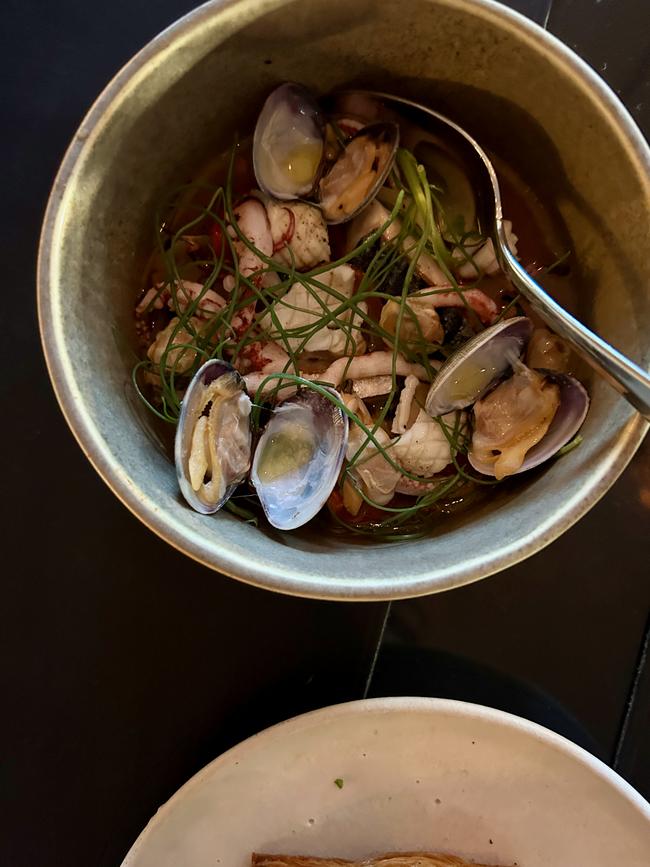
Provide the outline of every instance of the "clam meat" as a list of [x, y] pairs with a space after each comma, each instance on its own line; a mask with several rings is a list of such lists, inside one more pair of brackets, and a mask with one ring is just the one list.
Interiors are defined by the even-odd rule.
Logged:
[[[255, 450], [251, 472], [251, 480], [270, 524], [278, 529], [290, 530], [301, 526], [314, 517], [325, 503], [336, 484], [345, 454], [348, 436], [348, 419], [341, 409], [318, 391], [307, 387], [300, 389], [292, 396], [276, 406]], [[327, 389], [335, 396], [341, 399], [333, 389]]]
[[226, 363], [219, 360], [210, 360], [203, 365], [195, 375], [183, 399], [175, 442], [175, 460], [178, 480], [181, 492], [191, 507], [203, 514], [212, 514], [222, 507], [248, 473], [251, 457], [250, 401], [239, 373]]
[[468, 457], [471, 465], [479, 472], [500, 479], [534, 467], [556, 454], [578, 431], [587, 413], [589, 401], [586, 391], [578, 381], [567, 375], [541, 370], [532, 370], [517, 360], [512, 378], [507, 379], [474, 405], [474, 429]]
[[529, 367], [538, 368], [560, 372], [565, 372], [569, 366], [570, 350], [568, 344], [558, 335], [543, 327], [534, 329], [527, 347], [526, 356], [526, 362]]
[[399, 142], [399, 127], [393, 123], [376, 123], [361, 128], [347, 143], [343, 152], [330, 169], [321, 179], [319, 185], [319, 196], [320, 206], [327, 223], [336, 224], [350, 220], [374, 199], [387, 177], [393, 165]]

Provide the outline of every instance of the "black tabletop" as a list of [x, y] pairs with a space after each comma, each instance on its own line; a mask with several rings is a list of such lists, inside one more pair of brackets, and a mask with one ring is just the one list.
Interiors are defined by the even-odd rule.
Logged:
[[[471, 586], [424, 599], [388, 604], [347, 605], [285, 598], [239, 584], [198, 566], [158, 540], [120, 505], [86, 462], [57, 409], [41, 356], [35, 317], [34, 281], [37, 235], [49, 187], [65, 147], [91, 101], [115, 71], [156, 32], [195, 5], [191, 0], [113, 0], [103, 3], [74, 0], [5, 0], [3, 5], [1, 113], [3, 312], [0, 346], [2, 405], [4, 567], [2, 571], [2, 672], [0, 864], [10, 867], [117, 865], [147, 820], [181, 783], [222, 750], [271, 723], [313, 708], [369, 695], [414, 694], [453, 697], [499, 707], [543, 723], [596, 753], [650, 798], [650, 666], [646, 662], [650, 600], [650, 447], [643, 447], [621, 479], [587, 517], [546, 550], [513, 569]], [[650, 130], [650, 36], [646, 3], [632, 0], [515, 0], [510, 4], [544, 25], [586, 58], [616, 90], [646, 133]]]

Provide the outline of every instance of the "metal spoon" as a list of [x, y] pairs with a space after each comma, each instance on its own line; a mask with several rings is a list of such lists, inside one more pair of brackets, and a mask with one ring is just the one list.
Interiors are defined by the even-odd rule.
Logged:
[[378, 92], [358, 91], [359, 95], [389, 107], [393, 106], [398, 113], [411, 117], [414, 113], [426, 115], [426, 121], [421, 117], [416, 120], [427, 131], [438, 132], [448, 142], [452, 135], [464, 155], [472, 172], [483, 225], [489, 227], [496, 253], [503, 271], [539, 315], [557, 333], [568, 340], [585, 360], [629, 402], [646, 420], [650, 421], [650, 375], [575, 318], [547, 294], [545, 290], [529, 275], [509, 250], [503, 223], [501, 196], [498, 180], [493, 165], [479, 144], [461, 127], [441, 114], [410, 100]]

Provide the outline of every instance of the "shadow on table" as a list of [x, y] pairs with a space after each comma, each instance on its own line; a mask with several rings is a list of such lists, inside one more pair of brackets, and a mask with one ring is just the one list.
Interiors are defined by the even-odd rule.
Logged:
[[567, 738], [605, 761], [607, 758], [590, 733], [562, 705], [541, 690], [523, 681], [462, 657], [442, 651], [410, 647], [397, 644], [389, 644], [382, 648], [368, 693], [368, 697], [393, 696], [429, 696], [464, 701], [487, 706], [519, 716], [537, 723]]

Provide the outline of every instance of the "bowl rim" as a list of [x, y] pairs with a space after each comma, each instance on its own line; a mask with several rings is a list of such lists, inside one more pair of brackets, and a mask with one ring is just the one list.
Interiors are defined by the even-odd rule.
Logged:
[[476, 703], [446, 698], [418, 696], [390, 696], [359, 699], [328, 706], [300, 714], [272, 725], [242, 740], [214, 758], [182, 784], [149, 820], [126, 854], [121, 867], [132, 865], [146, 839], [178, 804], [221, 765], [234, 764], [245, 756], [248, 750], [263, 741], [298, 732], [309, 726], [322, 725], [342, 717], [353, 717], [367, 713], [385, 715], [408, 712], [435, 716], [444, 715], [493, 724], [524, 735], [560, 752], [570, 760], [586, 768], [602, 781], [609, 785], [650, 823], [650, 803], [629, 783], [606, 763], [576, 743], [545, 726], [509, 712]]
[[[130, 511], [160, 538], [201, 564], [230, 577], [258, 587], [300, 597], [347, 601], [375, 601], [417, 597], [468, 584], [511, 567], [545, 547], [576, 523], [609, 490], [631, 460], [648, 430], [648, 423], [631, 411], [620, 437], [603, 464], [603, 468], [575, 498], [568, 498], [562, 508], [519, 542], [441, 572], [425, 571], [374, 585], [364, 576], [329, 583], [326, 576], [305, 575], [276, 564], [253, 565], [241, 555], [220, 551], [162, 517], [161, 508], [140, 491], [122, 467], [76, 396], [75, 376], [62, 351], [65, 343], [52, 309], [57, 282], [54, 278], [62, 228], [62, 206], [66, 188], [120, 96], [138, 81], [179, 40], [190, 38], [206, 21], [241, 7], [256, 5], [255, 0], [209, 0], [169, 25], [135, 54], [107, 84], [88, 111], [67, 148], [52, 186], [44, 216], [37, 258], [37, 305], [40, 336], [48, 372], [59, 406], [79, 446], [104, 482]], [[626, 107], [594, 70], [565, 44], [533, 21], [493, 0], [434, 0], [439, 4], [462, 10], [508, 28], [559, 64], [593, 96], [601, 109], [622, 132], [629, 157], [650, 180], [650, 147]], [[291, 0], [276, 0], [258, 7], [265, 12], [280, 7]]]

